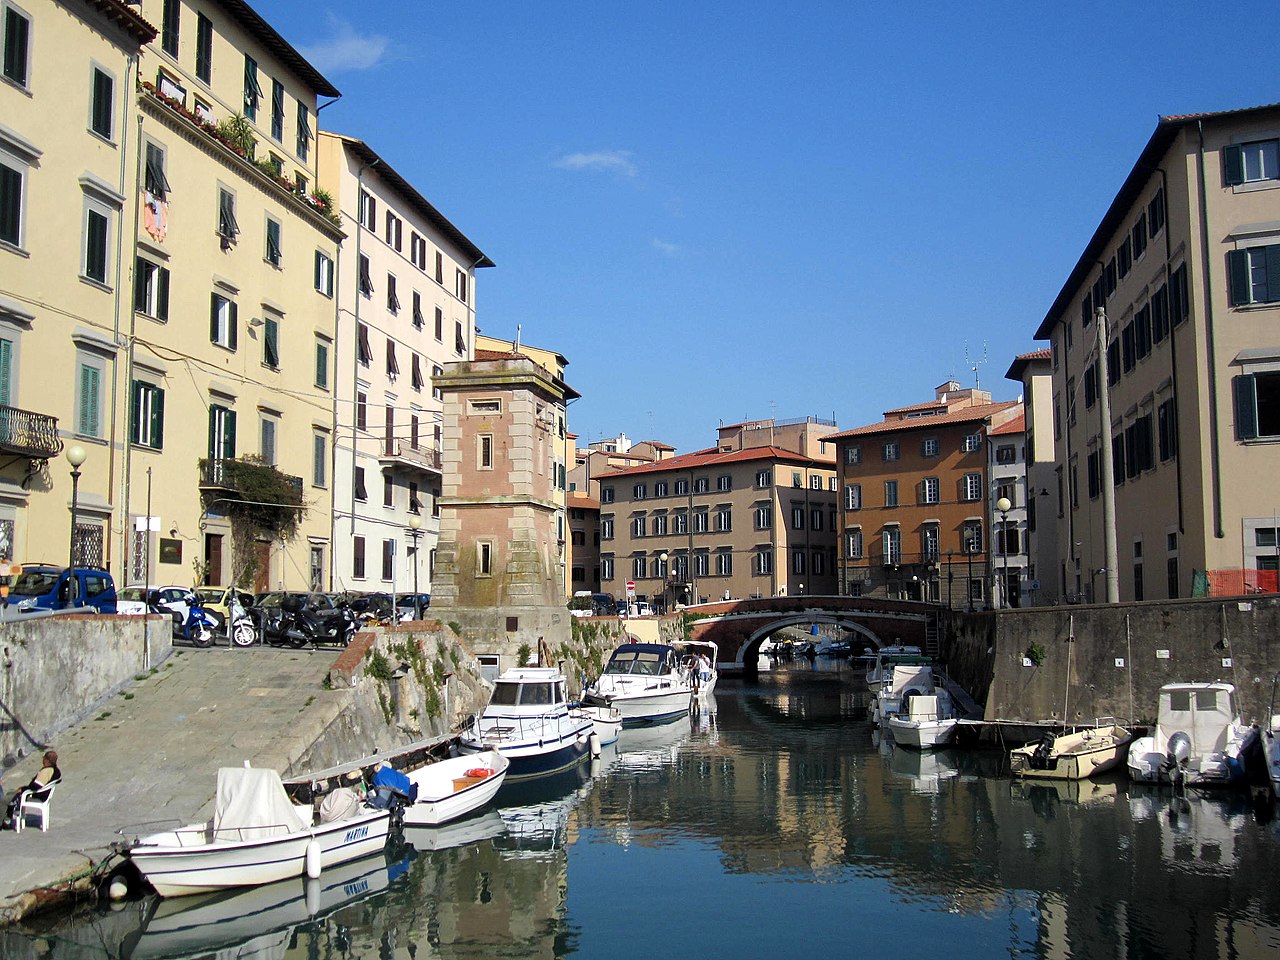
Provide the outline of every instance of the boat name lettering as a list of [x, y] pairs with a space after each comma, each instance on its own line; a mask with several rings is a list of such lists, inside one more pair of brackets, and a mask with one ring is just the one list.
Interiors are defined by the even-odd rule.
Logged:
[[348, 831], [344, 839], [344, 843], [350, 843], [367, 837], [370, 827], [366, 825]]

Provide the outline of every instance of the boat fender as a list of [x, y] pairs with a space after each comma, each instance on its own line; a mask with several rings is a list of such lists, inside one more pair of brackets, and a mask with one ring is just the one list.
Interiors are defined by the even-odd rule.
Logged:
[[313, 917], [320, 912], [321, 906], [321, 884], [318, 879], [310, 878], [306, 881], [305, 888], [305, 905], [309, 916]]
[[597, 758], [601, 755], [601, 742], [600, 737], [597, 732], [592, 732], [589, 738], [590, 749], [592, 757]]
[[319, 842], [314, 839], [308, 843], [305, 853], [305, 873], [308, 878], [314, 880], [318, 879], [321, 874], [321, 848]]

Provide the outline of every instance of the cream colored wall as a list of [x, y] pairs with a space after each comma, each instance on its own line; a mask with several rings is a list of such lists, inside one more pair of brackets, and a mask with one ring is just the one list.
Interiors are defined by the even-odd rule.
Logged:
[[[0, 83], [0, 150], [20, 156], [14, 141], [37, 152], [26, 172], [20, 248], [0, 247], [0, 335], [15, 342], [10, 406], [57, 417], [59, 432], [68, 443], [74, 442], [75, 395], [73, 335], [102, 345], [104, 402], [110, 397], [115, 372], [117, 322], [126, 320], [131, 299], [128, 244], [122, 256], [118, 241], [131, 227], [131, 205], [124, 199], [134, 162], [133, 112], [127, 92], [134, 82], [129, 56], [138, 44], [82, 3], [26, 3], [21, 8], [32, 17], [28, 90]], [[67, 461], [58, 456], [24, 483], [26, 460], [12, 462], [0, 472], [0, 516], [14, 521], [13, 558], [66, 563], [69, 554], [71, 485]], [[120, 418], [103, 402], [102, 437], [83, 441], [88, 454], [80, 482], [81, 522], [108, 524], [112, 487], [112, 461], [120, 446]], [[106, 287], [81, 278], [86, 199], [103, 202], [111, 223]], [[108, 143], [89, 130], [91, 70], [94, 64], [114, 76], [114, 134]]]

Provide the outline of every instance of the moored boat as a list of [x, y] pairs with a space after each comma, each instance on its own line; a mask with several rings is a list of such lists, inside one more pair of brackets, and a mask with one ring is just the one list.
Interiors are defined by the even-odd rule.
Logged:
[[1132, 741], [1129, 747], [1127, 765], [1130, 779], [1136, 782], [1159, 782], [1201, 786], [1224, 785], [1238, 781], [1245, 774], [1241, 757], [1258, 733], [1257, 728], [1243, 723], [1235, 703], [1235, 686], [1226, 682], [1202, 683], [1167, 683], [1160, 690], [1157, 722], [1153, 734]]
[[584, 702], [590, 705], [615, 707], [621, 711], [624, 727], [671, 721], [690, 713], [693, 689], [688, 672], [681, 666], [676, 648], [665, 644], [630, 643], [619, 646], [614, 652], [600, 677], [588, 686], [584, 694]]
[[912, 698], [931, 695], [946, 696], [949, 704], [949, 696], [943, 688], [936, 684], [933, 668], [926, 663], [914, 664], [897, 664], [887, 669], [883, 682], [877, 690], [871, 708], [872, 724], [878, 726], [887, 722], [888, 718], [906, 711]]
[[946, 745], [954, 735], [958, 720], [950, 696], [945, 690], [938, 688], [932, 693], [908, 697], [902, 712], [888, 716], [887, 726], [897, 744], [901, 746], [924, 750]]
[[618, 708], [598, 705], [579, 704], [571, 708], [573, 713], [585, 716], [591, 720], [594, 733], [599, 739], [599, 746], [603, 747], [614, 743], [618, 740], [623, 723], [622, 713]]
[[462, 754], [476, 754], [496, 750], [510, 762], [506, 777], [511, 781], [551, 775], [574, 766], [585, 759], [589, 752], [593, 726], [592, 718], [571, 712], [566, 694], [566, 679], [559, 669], [547, 667], [521, 667], [505, 671], [498, 677], [488, 705], [459, 737], [458, 748]]
[[403, 825], [434, 827], [462, 818], [480, 809], [492, 799], [505, 780], [511, 762], [496, 749], [486, 753], [461, 756], [431, 763], [410, 771], [406, 775], [417, 790], [414, 801], [403, 808]]
[[873, 654], [867, 653], [873, 658], [866, 675], [866, 681], [868, 688], [874, 691], [879, 690], [890, 676], [895, 665], [926, 665], [931, 662], [929, 658], [924, 656], [920, 647], [912, 645], [889, 645], [881, 648]]
[[673, 645], [693, 686], [694, 696], [705, 702], [713, 695], [718, 679], [718, 645], [711, 641], [699, 640], [676, 641]]
[[1114, 722], [1104, 724], [1100, 722], [1093, 727], [1071, 733], [1047, 734], [1037, 743], [1015, 748], [1010, 753], [1010, 769], [1013, 776], [1032, 779], [1081, 780], [1111, 770], [1121, 763], [1132, 737], [1130, 730]]

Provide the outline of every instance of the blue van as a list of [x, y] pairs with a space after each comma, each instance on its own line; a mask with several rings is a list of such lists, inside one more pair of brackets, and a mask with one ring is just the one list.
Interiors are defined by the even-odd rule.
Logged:
[[24, 564], [21, 572], [9, 586], [9, 606], [16, 606], [20, 612], [88, 607], [99, 613], [115, 614], [117, 595], [111, 574], [102, 567], [79, 567], [72, 569], [49, 564]]

